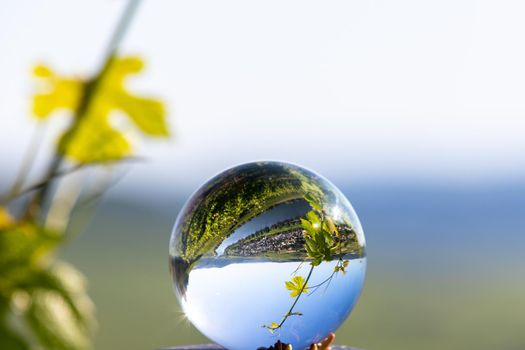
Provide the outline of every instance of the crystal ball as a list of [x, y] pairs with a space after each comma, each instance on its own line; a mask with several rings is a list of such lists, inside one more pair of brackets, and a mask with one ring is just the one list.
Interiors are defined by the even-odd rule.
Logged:
[[364, 282], [366, 266], [365, 238], [358, 218], [349, 201], [331, 182], [316, 173], [296, 165], [280, 162], [254, 162], [237, 166], [220, 173], [201, 186], [189, 199], [178, 215], [170, 240], [170, 266], [175, 292], [185, 314], [195, 327], [211, 340], [230, 350], [253, 350], [270, 347], [278, 341], [291, 345], [295, 350], [308, 348], [310, 344], [318, 342], [339, 327], [347, 318], [357, 301]]

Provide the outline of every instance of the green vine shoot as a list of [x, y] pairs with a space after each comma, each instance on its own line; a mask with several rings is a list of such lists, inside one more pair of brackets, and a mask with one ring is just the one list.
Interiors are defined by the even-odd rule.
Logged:
[[[138, 133], [146, 137], [165, 138], [169, 136], [164, 103], [159, 100], [134, 94], [126, 89], [126, 80], [130, 75], [139, 73], [143, 67], [143, 60], [136, 56], [119, 56], [118, 51], [139, 6], [140, 0], [130, 0], [127, 4], [106, 49], [97, 73], [90, 77], [64, 76], [44, 64], [37, 64], [34, 69], [35, 93], [32, 99], [32, 113], [40, 125], [35, 140], [30, 146], [12, 186], [0, 202], [0, 349], [21, 350], [86, 350], [92, 348], [91, 339], [95, 329], [94, 306], [86, 290], [87, 280], [75, 267], [57, 257], [58, 252], [72, 237], [70, 220], [75, 210], [89, 202], [92, 207], [114, 181], [108, 171], [104, 171], [104, 177], [96, 178], [96, 186], [85, 188], [83, 183], [73, 191], [63, 186], [66, 178], [87, 168], [100, 167], [136, 160], [130, 139], [124, 131], [113, 126], [110, 120], [115, 111], [122, 113], [130, 120]], [[51, 157], [36, 182], [27, 184], [27, 178], [35, 162], [37, 152], [41, 147], [41, 125], [49, 121], [58, 110], [70, 113], [70, 123], [59, 136]]]
[[[302, 263], [299, 266], [293, 274], [296, 275], [290, 280], [285, 282], [285, 288], [290, 291], [290, 296], [293, 300], [291, 306], [284, 314], [279, 322], [272, 322], [262, 326], [271, 332], [275, 332], [282, 327], [289, 317], [294, 316], [302, 316], [302, 312], [294, 310], [297, 304], [303, 294], [310, 295], [324, 285], [328, 286], [333, 277], [339, 272], [346, 273], [346, 269], [350, 261], [343, 259], [342, 238], [336, 226], [331, 218], [326, 214], [321, 205], [319, 200], [309, 193], [303, 197], [309, 204], [312, 210], [307, 213], [305, 218], [301, 218], [301, 224], [305, 241], [304, 248], [305, 248], [310, 267], [306, 278], [296, 274]], [[334, 256], [338, 257], [338, 261], [331, 275], [319, 284], [312, 286], [308, 285], [314, 269], [322, 263], [332, 261]]]

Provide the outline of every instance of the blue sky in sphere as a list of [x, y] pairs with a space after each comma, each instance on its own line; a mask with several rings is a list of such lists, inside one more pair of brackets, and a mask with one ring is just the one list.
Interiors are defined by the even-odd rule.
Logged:
[[[525, 47], [522, 43], [525, 23], [522, 19], [525, 3], [518, 1], [372, 1], [284, 1], [249, 2], [241, 1], [144, 2], [122, 46], [122, 54], [141, 54], [147, 61], [145, 72], [129, 80], [130, 90], [163, 98], [167, 102], [174, 138], [168, 142], [143, 141], [122, 115], [115, 114], [112, 120], [135, 136], [137, 153], [148, 157], [146, 165], [135, 165], [118, 188], [125, 190], [146, 184], [149, 191], [162, 194], [166, 189], [195, 188], [208, 178], [227, 167], [243, 162], [260, 159], [287, 160], [313, 169], [338, 184], [386, 181], [458, 182], [463, 184], [516, 181], [525, 175], [525, 164], [522, 153], [525, 148]], [[47, 2], [13, 1], [6, 3], [0, 13], [0, 97], [0, 154], [4, 180], [13, 176], [35, 127], [28, 108], [33, 86], [29, 72], [35, 62], [45, 62], [64, 74], [89, 74], [96, 71], [112, 30], [124, 4], [120, 1], [73, 2], [56, 0]], [[47, 128], [44, 141], [52, 144], [67, 121], [67, 115], [58, 113]], [[37, 161], [43, 165], [49, 153], [44, 146]]]

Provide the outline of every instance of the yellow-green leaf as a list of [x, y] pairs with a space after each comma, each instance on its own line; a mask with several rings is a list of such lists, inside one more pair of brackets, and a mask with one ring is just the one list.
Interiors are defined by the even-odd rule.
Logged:
[[314, 197], [311, 193], [307, 193], [304, 197], [307, 202], [309, 203], [312, 208], [313, 209], [318, 211], [319, 212], [323, 211], [322, 210], [321, 206], [319, 203], [320, 201]]
[[42, 119], [47, 117], [56, 110], [65, 109], [74, 111], [77, 107], [82, 93], [83, 93], [84, 81], [79, 79], [62, 77], [58, 76], [49, 68], [43, 65], [39, 65], [35, 67], [33, 72], [35, 77], [39, 78], [39, 87], [38, 91], [33, 98], [33, 112], [37, 118]]
[[160, 101], [127, 95], [116, 96], [116, 101], [118, 105], [130, 118], [139, 129], [146, 135], [158, 137], [165, 137], [169, 136], [169, 132], [165, 118], [165, 114], [166, 114], [164, 106]]
[[325, 220], [326, 225], [329, 232], [333, 234], [338, 235], [338, 231], [336, 226], [335, 225], [333, 221], [330, 217], [326, 217]]
[[93, 120], [87, 120], [79, 124], [78, 130], [66, 132], [60, 139], [58, 148], [59, 152], [83, 163], [101, 162], [117, 160], [127, 156], [131, 153], [131, 147], [127, 139], [118, 131], [112, 128], [103, 121], [98, 123]]
[[303, 229], [307, 231], [307, 235], [308, 233], [312, 238], [315, 234], [316, 230], [310, 222], [310, 221], [301, 218], [300, 220], [302, 225]]
[[0, 206], [0, 229], [5, 228], [13, 224], [13, 219], [9, 212], [8, 212], [7, 208]]
[[42, 64], [38, 64], [40, 65], [36, 65], [33, 70], [33, 73], [35, 77], [46, 78], [52, 77], [54, 75], [52, 70], [48, 67]]
[[307, 216], [308, 221], [310, 221], [310, 222], [315, 229], [319, 228], [320, 220], [316, 213], [313, 211], [309, 211], [306, 216]]
[[[73, 126], [64, 133], [60, 139], [58, 149], [59, 153], [79, 162], [101, 162], [118, 160], [131, 154], [132, 148], [127, 136], [110, 121], [114, 112], [121, 112], [128, 116], [130, 121], [145, 135], [152, 137], [168, 137], [169, 133], [164, 105], [160, 100], [134, 95], [125, 89], [125, 80], [129, 75], [140, 72], [143, 67], [143, 61], [138, 57], [125, 57], [123, 58], [114, 58], [108, 68], [96, 81], [95, 85], [86, 83], [84, 79], [59, 76], [46, 66], [40, 65], [34, 68], [34, 74], [39, 80], [39, 89], [33, 99], [33, 112], [39, 118], [45, 118], [55, 111], [61, 109], [66, 109], [78, 114]], [[90, 95], [89, 104], [82, 99]]]
[[21, 222], [6, 228], [0, 229], [0, 281], [7, 276], [8, 272], [12, 272], [14, 266], [38, 265], [42, 259], [51, 253], [57, 246], [60, 240], [64, 237], [55, 232], [47, 230], [32, 222]]
[[291, 281], [286, 281], [285, 284], [286, 288], [291, 291], [290, 296], [291, 297], [295, 297], [302, 293], [308, 293], [308, 287], [303, 277], [298, 275], [294, 277]]

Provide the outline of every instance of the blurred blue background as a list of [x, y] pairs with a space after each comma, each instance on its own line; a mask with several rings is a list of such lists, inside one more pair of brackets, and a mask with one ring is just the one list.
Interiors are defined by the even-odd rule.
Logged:
[[[114, 185], [99, 207], [87, 205], [78, 210], [72, 226], [83, 233], [62, 253], [88, 276], [98, 315], [97, 349], [144, 349], [206, 341], [182, 316], [173, 292], [168, 271], [167, 247], [172, 224], [183, 202], [201, 183], [226, 167], [259, 159], [287, 160], [311, 168], [333, 181], [349, 198], [360, 217], [367, 239], [370, 269], [360, 303], [338, 333], [337, 341], [368, 349], [525, 349], [525, 290], [525, 164], [522, 153], [525, 148], [525, 86], [524, 3], [517, 1], [443, 1], [434, 3], [413, 1], [269, 1], [258, 3], [229, 0], [225, 1], [162, 2], [146, 1], [141, 7], [121, 52], [145, 56], [146, 72], [128, 85], [135, 91], [152, 93], [168, 102], [174, 136], [170, 142], [135, 143], [137, 153], [147, 158], [143, 164], [117, 166], [112, 169], [93, 169], [70, 176], [69, 183], [111, 173]], [[63, 74], [94, 73], [124, 1], [73, 2], [56, 0], [47, 2], [15, 1], [4, 3], [0, 12], [0, 132], [1, 190], [9, 186], [36, 126], [28, 111], [33, 84], [28, 75], [34, 62], [47, 62]], [[58, 115], [42, 134], [42, 147], [32, 176], [36, 178], [68, 116]], [[115, 115], [112, 122], [133, 135], [123, 116]]]

